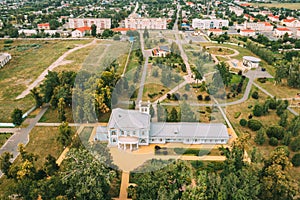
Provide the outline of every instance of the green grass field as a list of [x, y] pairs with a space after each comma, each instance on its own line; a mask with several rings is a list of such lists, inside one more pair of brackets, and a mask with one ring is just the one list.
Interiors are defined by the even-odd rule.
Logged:
[[12, 134], [13, 133], [0, 133], [0, 147], [7, 141]]
[[65, 52], [74, 47], [80, 44], [85, 44], [90, 42], [90, 40], [62, 41], [61, 40], [41, 41], [17, 40], [10, 44], [4, 44], [4, 40], [0, 40], [0, 50], [12, 54], [12, 60], [0, 70], [0, 85], [1, 89], [0, 94], [0, 122], [11, 122], [10, 115], [15, 107], [24, 110], [24, 112], [31, 108], [34, 104], [33, 98], [29, 95], [23, 99], [19, 100], [15, 100], [16, 96], [20, 94], [30, 84], [50, 65]]

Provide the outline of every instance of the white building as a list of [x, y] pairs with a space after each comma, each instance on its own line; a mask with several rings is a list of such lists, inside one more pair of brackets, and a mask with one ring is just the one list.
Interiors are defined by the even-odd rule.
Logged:
[[269, 20], [273, 22], [279, 22], [280, 20], [279, 21], [279, 16], [275, 16], [272, 14], [271, 13], [268, 17]]
[[169, 123], [163, 122], [157, 122], [155, 123], [150, 121], [151, 117], [149, 113], [150, 103], [140, 106], [139, 111], [135, 110], [126, 110], [118, 108], [113, 109], [107, 127], [98, 127], [96, 132], [95, 139], [97, 141], [108, 141], [108, 146], [116, 146], [120, 149], [126, 150], [128, 148], [131, 150], [137, 149], [142, 145], [148, 145], [152, 143], [157, 144], [161, 144], [173, 142], [188, 144], [226, 144], [229, 139], [228, 131], [225, 125], [221, 123], [208, 123], [186, 122]]
[[300, 27], [300, 23], [299, 20], [298, 20], [294, 18], [286, 18], [288, 19], [283, 19], [281, 22], [281, 24], [286, 26], [289, 27]]
[[37, 33], [37, 31], [33, 29], [34, 30], [28, 29], [22, 29], [18, 30], [19, 35], [24, 34], [26, 36], [30, 36], [38, 34]]
[[297, 29], [296, 34], [297, 37], [300, 37], [300, 29]]
[[229, 23], [229, 21], [228, 20], [220, 19], [198, 19], [196, 18], [192, 20], [192, 26], [195, 30], [196, 28], [201, 29], [214, 29], [212, 28], [221, 29], [223, 27], [228, 27]]
[[168, 46], [159, 46], [158, 48], [154, 48], [152, 51], [152, 55], [155, 57], [165, 57], [169, 54], [171, 53], [171, 52]]
[[229, 10], [232, 12], [233, 12], [238, 16], [239, 16], [243, 15], [244, 11], [244, 9], [239, 7], [233, 6], [229, 6]]
[[273, 25], [272, 25], [268, 22], [245, 22], [244, 25], [244, 29], [250, 29], [258, 31], [272, 31], [273, 29]]
[[131, 15], [127, 18], [125, 18], [125, 28], [143, 29], [147, 28], [148, 29], [163, 29], [161, 30], [167, 29], [167, 19], [165, 18], [145, 18], [141, 17], [137, 14], [133, 14], [135, 15]]
[[286, 28], [276, 28], [273, 32], [274, 36], [279, 37], [281, 37], [284, 36], [287, 32], [290, 37], [292, 35], [292, 31], [290, 29]]
[[259, 66], [259, 64], [261, 60], [258, 58], [250, 56], [244, 56], [243, 59], [243, 66], [249, 68], [258, 68]]
[[240, 30], [240, 35], [243, 36], [249, 37], [252, 36], [252, 37], [255, 36], [256, 32], [255, 34], [255, 30], [247, 29], [243, 29], [245, 30]]
[[77, 38], [83, 37], [88, 33], [90, 33], [91, 29], [92, 28], [86, 27], [79, 27], [81, 28], [76, 28], [76, 30], [72, 31], [71, 34], [72, 37]]
[[101, 30], [108, 29], [112, 28], [111, 27], [111, 19], [109, 18], [69, 18], [68, 22], [68, 26], [70, 29], [74, 29], [82, 27], [90, 27], [94, 24], [96, 25], [97, 29], [96, 28], [96, 33], [101, 33]]
[[1, 68], [7, 63], [8, 63], [11, 58], [11, 55], [7, 53], [0, 53], [0, 68]]

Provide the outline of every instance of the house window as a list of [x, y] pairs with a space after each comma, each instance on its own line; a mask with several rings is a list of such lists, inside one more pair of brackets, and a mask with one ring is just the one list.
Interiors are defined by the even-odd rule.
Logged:
[[195, 139], [195, 143], [196, 142], [199, 140]]
[[111, 134], [112, 135], [116, 135], [116, 131], [112, 131]]
[[142, 131], [142, 135], [144, 135], [144, 131]]
[[141, 143], [146, 143], [146, 141], [147, 140], [143, 139], [142, 138]]
[[116, 141], [115, 137], [112, 141], [112, 143], [115, 143]]
[[161, 143], [163, 141], [161, 137], [160, 140]]
[[136, 135], [136, 131], [133, 131], [132, 134], [135, 135]]
[[124, 131], [122, 129], [121, 134], [122, 135], [124, 135]]

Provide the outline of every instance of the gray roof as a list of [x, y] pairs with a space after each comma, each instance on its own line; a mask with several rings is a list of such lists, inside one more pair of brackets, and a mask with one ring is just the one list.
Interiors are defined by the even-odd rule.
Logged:
[[243, 56], [243, 59], [253, 62], [260, 62], [261, 60], [261, 59], [251, 56]]
[[117, 109], [113, 109], [108, 123], [108, 128], [110, 129], [114, 128], [119, 129], [123, 129], [128, 130], [133, 129], [131, 130], [138, 129], [149, 129], [150, 127], [150, 115], [145, 113], [142, 113], [137, 110], [127, 110], [119, 108], [115, 108]]
[[177, 138], [181, 137], [184, 138], [186, 137], [191, 138], [195, 137], [196, 138], [218, 139], [219, 138], [225, 139], [229, 137], [227, 129], [225, 125], [221, 123], [192, 123], [188, 122], [168, 123], [159, 122], [157, 123], [151, 123], [150, 136], [151, 137], [160, 137]]
[[170, 50], [168, 46], [159, 46], [159, 50], [160, 49], [166, 52], [169, 52]]

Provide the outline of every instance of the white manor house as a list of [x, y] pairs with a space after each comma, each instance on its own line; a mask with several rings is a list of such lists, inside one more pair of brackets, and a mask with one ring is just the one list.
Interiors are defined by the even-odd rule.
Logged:
[[163, 144], [172, 142], [188, 144], [226, 144], [229, 139], [227, 128], [223, 123], [209, 123], [187, 122], [151, 122], [151, 117], [149, 113], [150, 109], [150, 102], [143, 106], [141, 102], [139, 104], [139, 110], [130, 110], [118, 108], [113, 109], [107, 126], [99, 126], [96, 131], [95, 140], [98, 141], [108, 141], [108, 146], [112, 147], [117, 146], [118, 148], [126, 150], [128, 148], [131, 150], [138, 149], [140, 145], [159, 144]]

